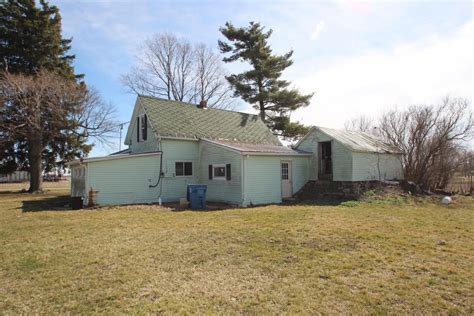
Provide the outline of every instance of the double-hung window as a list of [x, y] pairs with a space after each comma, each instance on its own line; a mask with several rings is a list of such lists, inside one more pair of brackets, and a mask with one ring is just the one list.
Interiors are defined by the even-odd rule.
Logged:
[[192, 162], [175, 162], [175, 176], [192, 176], [193, 174], [193, 169]]

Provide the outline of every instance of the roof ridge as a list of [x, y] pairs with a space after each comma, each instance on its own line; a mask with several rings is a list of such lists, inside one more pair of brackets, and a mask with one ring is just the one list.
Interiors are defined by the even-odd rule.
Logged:
[[[193, 103], [181, 101], [173, 100], [152, 96], [138, 94], [136, 95], [140, 98], [149, 98], [158, 100], [163, 101], [175, 103], [183, 105], [188, 105], [197, 107], [199, 105]], [[209, 107], [205, 110], [210, 110], [215, 111], [213, 110], [235, 113], [243, 114], [253, 116], [259, 117], [259, 115], [257, 114], [248, 113], [244, 112], [231, 110], [217, 108]]]

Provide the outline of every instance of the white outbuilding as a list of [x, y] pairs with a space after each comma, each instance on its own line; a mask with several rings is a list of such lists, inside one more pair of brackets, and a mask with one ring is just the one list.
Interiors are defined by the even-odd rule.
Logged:
[[352, 181], [370, 181], [399, 180], [403, 178], [402, 165], [402, 153], [399, 149], [385, 143], [375, 136], [362, 132], [339, 130], [315, 126], [296, 144], [295, 149], [312, 153], [310, 164], [309, 176], [311, 180]]

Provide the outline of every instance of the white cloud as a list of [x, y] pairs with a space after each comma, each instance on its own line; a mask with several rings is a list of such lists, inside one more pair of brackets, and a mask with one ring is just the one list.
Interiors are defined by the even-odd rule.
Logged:
[[472, 72], [474, 51], [473, 46], [473, 30], [474, 22], [470, 21], [452, 33], [446, 34], [438, 34], [410, 43], [399, 45], [391, 49], [382, 51], [377, 50], [369, 51], [362, 55], [333, 60], [330, 64], [311, 75], [294, 80], [295, 84], [304, 92], [315, 91], [311, 105], [294, 113], [293, 118], [307, 124], [334, 127], [342, 127], [346, 120], [362, 114], [375, 117], [388, 108], [396, 105], [403, 106], [420, 103], [436, 103], [445, 95], [464, 97], [469, 98], [472, 102], [473, 84]]
[[312, 33], [310, 37], [312, 41], [316, 40], [325, 29], [326, 27], [326, 25], [324, 21], [322, 21], [318, 23], [316, 27]]

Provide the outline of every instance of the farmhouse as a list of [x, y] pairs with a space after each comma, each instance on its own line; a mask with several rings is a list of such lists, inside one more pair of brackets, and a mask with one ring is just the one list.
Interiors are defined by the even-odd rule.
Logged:
[[358, 181], [400, 178], [401, 172], [398, 151], [365, 134], [343, 132], [315, 127], [293, 149], [283, 146], [257, 115], [217, 109], [207, 108], [205, 102], [197, 105], [138, 95], [125, 140], [128, 149], [103, 157], [84, 159], [72, 162], [72, 196], [81, 196], [88, 204], [89, 192], [93, 192], [94, 202], [99, 205], [165, 202], [177, 201], [186, 196], [187, 184], [207, 184], [207, 201], [222, 202], [243, 206], [282, 202], [286, 198], [290, 198], [310, 180], [327, 179], [335, 181]]

